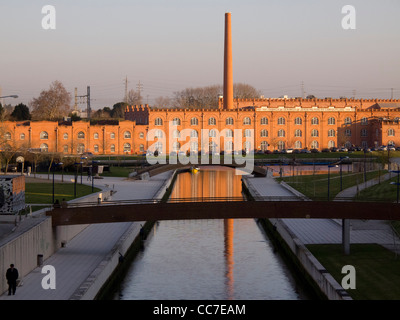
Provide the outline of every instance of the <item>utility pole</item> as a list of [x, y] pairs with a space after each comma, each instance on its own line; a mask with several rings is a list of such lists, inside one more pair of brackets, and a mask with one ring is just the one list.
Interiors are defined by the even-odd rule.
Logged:
[[91, 101], [90, 96], [90, 86], [87, 86], [87, 116], [90, 121], [91, 114], [90, 99]]
[[139, 82], [136, 87], [138, 91], [139, 97], [139, 105], [143, 104], [142, 103], [141, 98], [141, 90], [143, 90], [143, 86], [140, 82], [140, 79]]
[[90, 103], [91, 100], [90, 95], [90, 86], [87, 86], [87, 93], [86, 95], [78, 96], [77, 93], [77, 88], [75, 88], [75, 105], [77, 109], [77, 98], [86, 98], [87, 110], [87, 117], [90, 121], [91, 112], [91, 108]]

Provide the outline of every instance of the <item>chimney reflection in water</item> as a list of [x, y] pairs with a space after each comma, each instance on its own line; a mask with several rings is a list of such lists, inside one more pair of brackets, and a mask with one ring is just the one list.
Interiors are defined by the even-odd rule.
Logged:
[[[200, 171], [196, 173], [192, 173], [188, 172], [179, 174], [170, 198], [207, 198], [242, 197], [242, 193], [241, 176], [235, 174], [235, 170], [228, 168], [220, 167], [218, 170], [202, 167]], [[234, 237], [234, 219], [224, 219], [224, 253], [226, 269], [226, 285], [227, 299], [234, 299], [234, 245], [233, 241]]]

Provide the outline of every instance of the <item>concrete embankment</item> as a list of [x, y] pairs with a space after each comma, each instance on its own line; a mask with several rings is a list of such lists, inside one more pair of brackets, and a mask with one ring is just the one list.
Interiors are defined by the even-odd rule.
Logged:
[[[140, 222], [132, 223], [128, 230], [122, 236], [109, 253], [98, 266], [89, 276], [75, 292], [71, 299], [78, 300], [89, 300], [109, 298], [112, 293], [113, 289], [122, 279], [129, 267], [129, 262], [132, 261], [142, 246], [142, 237], [146, 235], [153, 225], [155, 221], [144, 221]], [[175, 172], [171, 171], [164, 182], [155, 194], [153, 199], [162, 199], [168, 192], [175, 176]], [[140, 233], [142, 228], [143, 235]]]
[[[301, 241], [295, 235], [281, 219], [261, 219], [262, 225], [277, 246], [278, 245], [285, 255], [294, 265], [302, 277], [308, 282], [315, 292], [320, 298], [332, 300], [352, 300], [348, 294], [311, 253]], [[267, 188], [261, 183], [253, 184], [251, 179], [272, 179], [270, 178], [253, 178], [243, 177], [243, 186], [246, 193], [251, 197], [257, 198], [263, 196], [261, 188]], [[275, 182], [277, 186], [268, 184], [269, 189], [277, 196], [290, 192], [287, 188], [279, 190], [279, 188], [285, 188]], [[275, 188], [274, 191], [270, 189]], [[302, 199], [306, 201], [309, 199]]]
[[[45, 215], [46, 208], [21, 218], [14, 231], [1, 239], [0, 244], [0, 274], [5, 275], [6, 271], [9, 267], [10, 263], [14, 263], [18, 268], [20, 278], [23, 278], [42, 263], [59, 249], [87, 227], [87, 225], [78, 225], [53, 227], [51, 218]], [[105, 188], [100, 192], [70, 201], [71, 203], [84, 202], [96, 202], [98, 198], [107, 199], [111, 194], [112, 190]], [[7, 290], [8, 286], [5, 277], [0, 277], [0, 291], [3, 292]]]

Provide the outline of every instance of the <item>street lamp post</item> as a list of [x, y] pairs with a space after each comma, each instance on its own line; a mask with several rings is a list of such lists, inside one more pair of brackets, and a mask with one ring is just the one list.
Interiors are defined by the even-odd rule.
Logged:
[[330, 168], [333, 167], [339, 167], [336, 165], [328, 165], [328, 201], [330, 201]]
[[397, 171], [391, 171], [389, 172], [397, 173], [397, 182], [392, 182], [389, 184], [396, 185], [397, 185], [397, 195], [396, 202], [399, 203], [399, 195], [400, 179], [400, 170], [395, 170]]
[[83, 172], [83, 161], [82, 160], [88, 159], [85, 157], [81, 157], [81, 163], [80, 161], [81, 167], [81, 186], [83, 184], [82, 180]]
[[53, 169], [52, 172], [52, 202], [54, 205], [55, 201], [55, 181], [54, 177], [55, 171], [56, 166], [64, 164], [61, 162], [56, 164], [54, 163], [53, 162], [52, 169]]
[[92, 160], [92, 170], [91, 174], [92, 184], [92, 194], [94, 191], [94, 164], [99, 162], [95, 160]]

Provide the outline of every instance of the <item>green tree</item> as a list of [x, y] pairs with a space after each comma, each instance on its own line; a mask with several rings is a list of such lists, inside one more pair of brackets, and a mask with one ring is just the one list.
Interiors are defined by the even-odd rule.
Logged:
[[31, 118], [30, 110], [29, 109], [25, 104], [21, 103], [17, 105], [16, 105], [11, 115], [12, 118], [18, 121], [26, 120], [30, 120]]
[[111, 111], [111, 117], [116, 119], [120, 118], [124, 118], [125, 116], [125, 109], [127, 105], [127, 104], [123, 102], [119, 102], [119, 103], [114, 104]]

